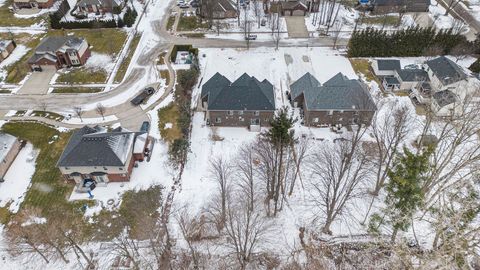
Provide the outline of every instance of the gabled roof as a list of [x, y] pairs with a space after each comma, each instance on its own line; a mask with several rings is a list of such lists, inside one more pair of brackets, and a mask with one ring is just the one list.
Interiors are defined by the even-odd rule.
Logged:
[[[312, 89], [305, 88], [303, 91], [305, 100], [306, 110], [320, 111], [321, 110], [364, 110], [369, 111], [376, 110], [375, 104], [370, 94], [366, 85], [358, 80], [351, 80], [341, 73], [338, 73], [321, 86], [310, 88]], [[305, 76], [300, 79], [305, 80]], [[303, 85], [308, 85], [308, 83], [304, 83]]]
[[300, 1], [281, 1], [280, 3], [282, 7], [282, 9], [287, 10], [293, 10], [297, 9], [306, 10], [308, 9], [306, 5]]
[[291, 85], [290, 90], [291, 88], [291, 94], [292, 100], [294, 100], [306, 91], [314, 93], [318, 91], [318, 89], [321, 85], [321, 83], [312, 75], [308, 72], [305, 74]]
[[442, 90], [444, 91], [439, 91], [433, 94], [433, 97], [438, 105], [441, 107], [443, 107], [456, 102], [457, 100], [457, 98], [455, 94], [449, 90]]
[[400, 62], [399, 60], [391, 59], [382, 60], [384, 59], [378, 59], [377, 62], [378, 70], [400, 70], [401, 68]]
[[108, 1], [112, 1], [111, 2], [112, 7], [121, 6], [121, 1], [119, 0], [80, 0], [77, 5], [80, 6], [84, 7], [88, 5], [92, 5], [90, 6], [96, 5], [105, 7], [110, 5], [111, 4], [106, 2]]
[[275, 103], [273, 85], [266, 80], [260, 81], [254, 77], [245, 73], [232, 83], [222, 75], [217, 73], [202, 86], [202, 99], [208, 98], [208, 110], [275, 110]]
[[93, 127], [84, 126], [84, 127], [74, 132], [63, 152], [56, 166], [66, 167], [89, 166], [124, 166], [127, 161], [129, 153], [132, 152], [135, 133], [133, 132], [108, 132], [104, 129], [100, 127]]
[[427, 65], [441, 82], [444, 85], [448, 85], [462, 80], [466, 78], [467, 76], [462, 69], [462, 68], [446, 57], [442, 56], [426, 62]]
[[397, 71], [398, 74], [402, 81], [407, 82], [414, 82], [429, 81], [428, 73], [425, 70], [421, 69], [402, 69]]
[[56, 51], [64, 51], [70, 49], [74, 49], [78, 50], [81, 45], [85, 40], [84, 38], [80, 38], [71, 36], [65, 37], [62, 36], [58, 37], [48, 37], [42, 40], [42, 41], [37, 47], [34, 54], [29, 58], [28, 63], [34, 63], [40, 59], [44, 57], [52, 61], [56, 62]]

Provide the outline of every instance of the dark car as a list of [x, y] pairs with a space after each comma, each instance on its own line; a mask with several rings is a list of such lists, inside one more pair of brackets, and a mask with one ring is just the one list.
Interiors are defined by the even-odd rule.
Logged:
[[258, 35], [254, 35], [250, 34], [251, 35], [245, 36], [245, 40], [256, 40], [257, 36]]
[[190, 6], [187, 4], [183, 4], [179, 6], [181, 9], [188, 9]]
[[148, 87], [144, 89], [143, 90], [143, 91], [138, 94], [135, 98], [131, 100], [131, 103], [136, 106], [142, 104], [146, 99], [148, 97], [154, 94], [155, 93], [155, 89], [152, 87]]
[[200, 4], [197, 2], [192, 2], [190, 3], [191, 7], [195, 8], [200, 7]]
[[142, 124], [141, 129], [140, 127], [140, 132], [143, 132], [148, 133], [150, 128], [150, 123], [148, 121], [144, 121]]

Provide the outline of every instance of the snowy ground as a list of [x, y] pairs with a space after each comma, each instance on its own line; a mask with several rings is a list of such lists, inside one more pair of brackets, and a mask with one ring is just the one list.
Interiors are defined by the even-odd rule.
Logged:
[[[58, 1], [54, 2], [53, 6], [47, 9], [38, 9], [38, 13], [30, 14], [18, 14], [23, 12], [22, 11], [21, 9], [20, 12], [14, 14], [15, 17], [20, 18], [26, 19], [28, 18], [32, 18], [44, 15], [45, 14], [52, 13], [57, 11], [62, 1]], [[1, 2], [0, 5], [1, 7]]]
[[111, 55], [97, 53], [93, 52], [90, 57], [87, 61], [85, 65], [86, 68], [89, 68], [97, 70], [102, 69], [109, 73], [113, 70], [115, 63], [114, 64], [114, 60]]
[[8, 74], [5, 68], [13, 64], [22, 58], [30, 49], [26, 47], [23, 45], [18, 45], [14, 50], [5, 60], [0, 63], [0, 83], [5, 79]]
[[5, 181], [6, 182], [0, 183], [0, 207], [3, 207], [10, 203], [9, 210], [10, 212], [15, 213], [19, 210], [20, 204], [24, 201], [24, 196], [30, 185], [31, 178], [35, 170], [35, 161], [37, 153], [29, 142], [19, 153], [4, 177]]
[[453, 29], [462, 32], [460, 33], [465, 33], [469, 31], [468, 25], [466, 25], [462, 22], [454, 18], [450, 14], [446, 16], [444, 15], [446, 11], [446, 9], [435, 1], [436, 0], [432, 0], [431, 3], [429, 10], [429, 14], [434, 23], [435, 27], [438, 29], [446, 29], [455, 28]]
[[470, 12], [476, 20], [480, 22], [480, 0], [469, 0], [464, 3], [465, 2], [460, 2], [460, 4], [464, 5]]
[[[238, 23], [238, 19], [228, 19], [222, 20], [222, 26], [221, 31], [228, 32], [244, 32], [245, 26], [245, 21], [249, 21], [251, 32], [271, 32], [272, 26], [278, 23], [270, 20], [269, 16], [264, 14], [261, 2], [256, 2], [260, 6], [258, 10], [259, 17], [255, 16], [254, 2], [251, 2], [250, 5], [247, 5], [246, 9], [241, 8], [239, 16], [240, 18], [240, 23]], [[278, 21], [280, 27], [280, 31], [283, 32], [287, 31], [286, 23], [284, 17], [280, 17]], [[264, 20], [264, 26], [261, 25]]]

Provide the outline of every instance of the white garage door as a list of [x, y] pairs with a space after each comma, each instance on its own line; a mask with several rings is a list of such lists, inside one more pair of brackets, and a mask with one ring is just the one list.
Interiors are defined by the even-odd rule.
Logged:
[[55, 73], [56, 71], [56, 67], [53, 65], [42, 65], [40, 66], [42, 70], [42, 71], [46, 71], [51, 73], [51, 72]]
[[305, 14], [306, 13], [302, 10], [294, 10], [292, 16], [304, 16]]

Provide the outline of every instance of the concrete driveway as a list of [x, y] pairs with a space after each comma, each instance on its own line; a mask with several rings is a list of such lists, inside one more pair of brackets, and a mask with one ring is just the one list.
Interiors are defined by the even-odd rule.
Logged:
[[56, 71], [55, 67], [50, 67], [42, 69], [44, 70], [40, 72], [33, 72], [27, 80], [23, 85], [18, 91], [17, 94], [46, 94], [48, 91], [50, 82]]
[[309, 34], [307, 28], [305, 24], [305, 18], [302, 16], [286, 16], [284, 17], [286, 21], [288, 34], [289, 38], [308, 38]]

